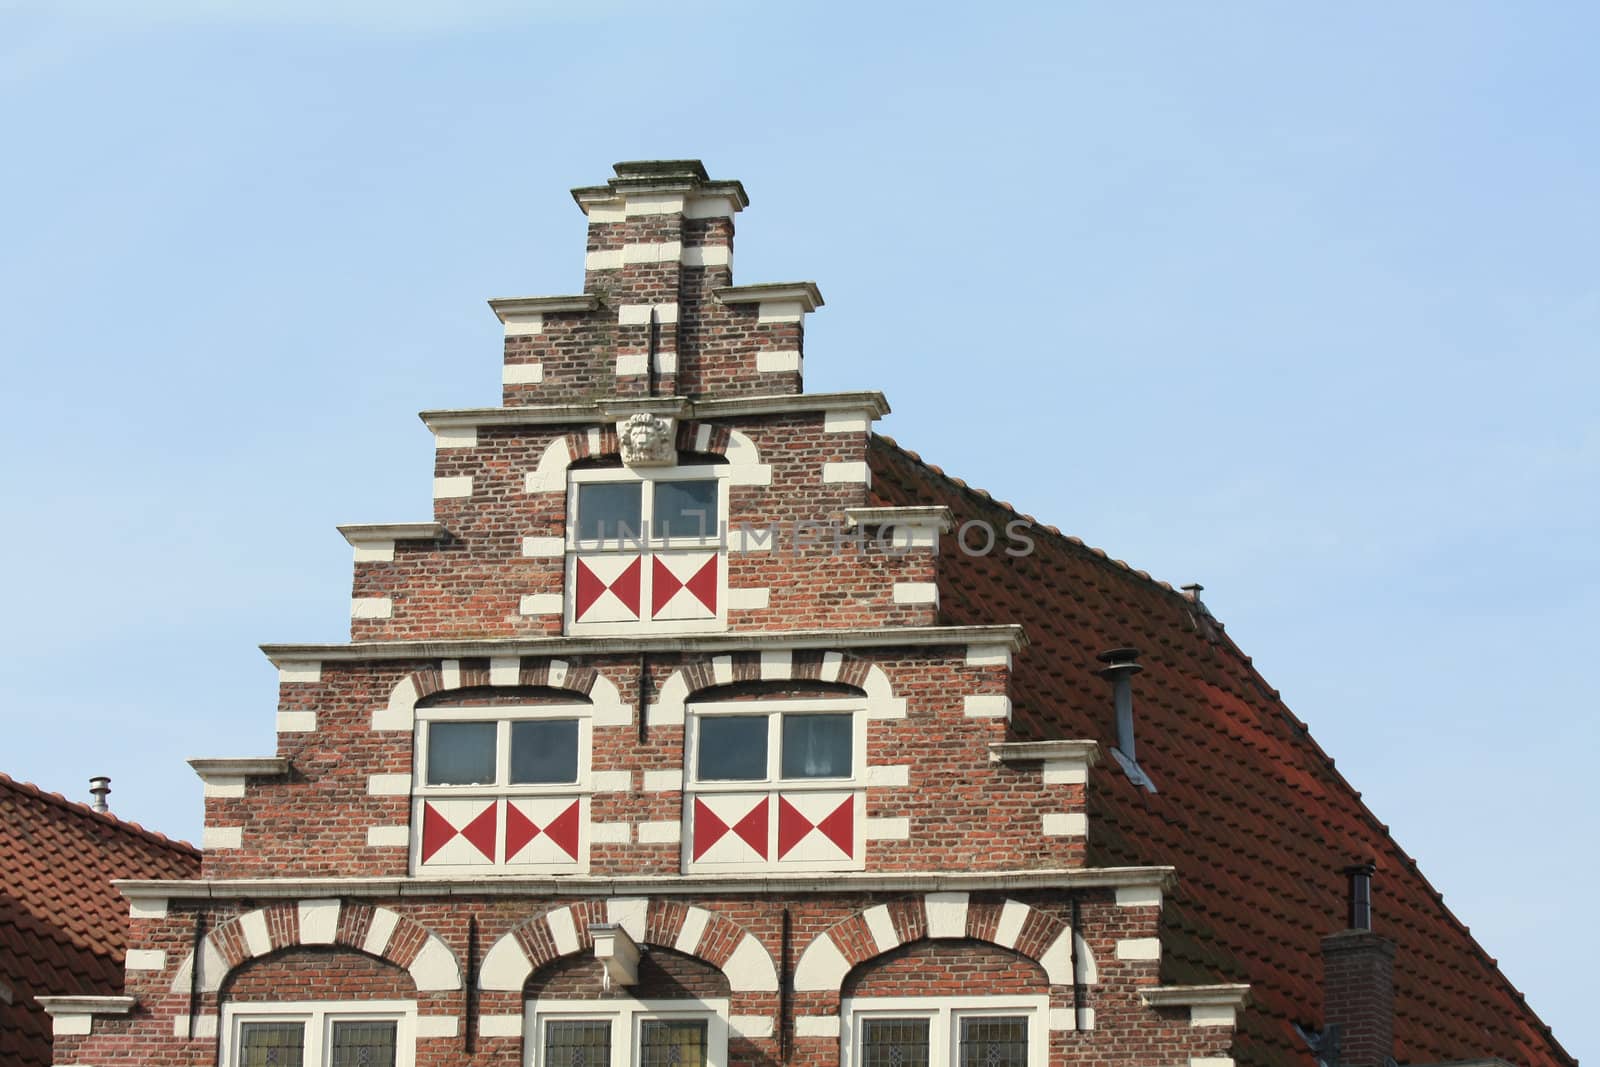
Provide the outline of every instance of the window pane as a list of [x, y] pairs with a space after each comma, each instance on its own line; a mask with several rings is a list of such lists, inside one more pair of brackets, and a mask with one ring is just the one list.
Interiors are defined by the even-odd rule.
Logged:
[[848, 777], [852, 774], [852, 714], [785, 714], [782, 720], [782, 777], [787, 778]]
[[434, 722], [429, 725], [427, 771], [427, 784], [432, 785], [490, 784], [495, 782], [495, 752], [497, 724], [478, 722]]
[[764, 780], [767, 776], [767, 743], [768, 717], [764, 715], [754, 716], [719, 715], [702, 717], [699, 721], [696, 769], [700, 780]]
[[968, 1017], [960, 1019], [959, 1050], [959, 1067], [1027, 1067], [1027, 1018], [1019, 1016], [991, 1016], [987, 1017]]
[[638, 541], [643, 535], [641, 512], [641, 485], [637, 483], [608, 483], [580, 484], [578, 488], [578, 509], [577, 538], [584, 542], [604, 541], [607, 547], [619, 547], [622, 541]]
[[679, 538], [708, 538], [717, 536], [719, 518], [717, 512], [718, 497], [716, 481], [661, 481], [654, 484], [653, 536]]
[[396, 1023], [392, 1021], [334, 1021], [332, 1028], [332, 1046], [328, 1067], [394, 1067], [396, 1060]]
[[861, 1067], [927, 1067], [929, 1060], [929, 1023], [927, 1019], [907, 1018], [870, 1018], [861, 1020], [862, 1046]]
[[577, 719], [517, 721], [511, 724], [510, 780], [512, 784], [574, 783], [577, 779], [578, 725]]
[[641, 1044], [640, 1067], [705, 1067], [707, 1024], [702, 1020], [646, 1020], [641, 1025]]
[[242, 1022], [240, 1030], [240, 1044], [239, 1067], [303, 1067], [304, 1029], [302, 1023], [266, 1022]]
[[542, 1067], [609, 1067], [611, 1023], [603, 1020], [546, 1021]]

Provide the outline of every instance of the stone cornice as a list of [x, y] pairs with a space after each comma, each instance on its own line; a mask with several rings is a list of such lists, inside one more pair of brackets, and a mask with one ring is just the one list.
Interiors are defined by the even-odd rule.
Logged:
[[[682, 401], [683, 417], [709, 419], [756, 415], [841, 411], [863, 411], [872, 418], [880, 418], [891, 410], [882, 392], [870, 391], [724, 398], [719, 399], [658, 398], [662, 401]], [[432, 430], [489, 426], [527, 426], [599, 423], [608, 421], [607, 411], [630, 403], [626, 398], [611, 398], [588, 403], [422, 411], [418, 417]]]
[[954, 526], [951, 509], [945, 506], [904, 506], [900, 507], [877, 507], [845, 508], [844, 513], [847, 527], [899, 526], [936, 528], [941, 532], [949, 532]]
[[405, 659], [452, 659], [524, 656], [567, 656], [665, 652], [727, 652], [768, 649], [828, 649], [874, 647], [921, 647], [943, 645], [1003, 645], [1015, 652], [1025, 646], [1027, 638], [1020, 624], [980, 626], [899, 627], [843, 630], [771, 631], [743, 633], [636, 635], [619, 636], [473, 639], [450, 641], [354, 642], [334, 644], [264, 644], [259, 647], [273, 664], [313, 662], [348, 662]]
[[736, 304], [778, 302], [798, 302], [804, 311], [809, 312], [825, 304], [817, 285], [813, 282], [766, 283], [743, 286], [720, 287], [712, 290], [713, 296], [723, 304]]
[[1243, 1008], [1249, 1000], [1250, 984], [1215, 984], [1211, 985], [1146, 987], [1139, 990], [1141, 1000], [1146, 1006], [1157, 1007], [1209, 1005]]
[[775, 876], [721, 875], [672, 875], [625, 877], [565, 876], [458, 879], [397, 878], [302, 878], [210, 880], [112, 880], [128, 900], [249, 899], [517, 896], [624, 896], [777, 893], [910, 892], [1149, 887], [1171, 888], [1175, 868], [1155, 866], [991, 871], [860, 873]]
[[1056, 761], [1070, 761], [1091, 764], [1098, 763], [1100, 756], [1099, 742], [1092, 740], [1061, 739], [1025, 742], [994, 742], [989, 745], [990, 759], [997, 762]]
[[223, 779], [251, 777], [274, 777], [288, 774], [291, 762], [285, 757], [224, 757], [220, 758], [194, 758], [187, 761], [196, 774], [204, 781]]
[[132, 996], [100, 995], [62, 995], [58, 996], [35, 996], [35, 1001], [50, 1015], [56, 1018], [100, 1014], [128, 1014], [138, 1003], [137, 998]]
[[435, 522], [411, 522], [405, 523], [370, 524], [341, 524], [336, 528], [352, 546], [366, 543], [395, 541], [436, 540], [444, 537], [448, 531], [442, 524]]
[[503, 322], [510, 316], [571, 312], [586, 312], [598, 309], [600, 301], [598, 296], [593, 294], [578, 295], [514, 297], [491, 298], [487, 302], [498, 318]]

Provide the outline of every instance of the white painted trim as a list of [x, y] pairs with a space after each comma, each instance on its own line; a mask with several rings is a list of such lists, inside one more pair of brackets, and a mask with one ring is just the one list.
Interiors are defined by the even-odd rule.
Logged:
[[564, 607], [564, 600], [562, 594], [546, 593], [522, 595], [519, 599], [519, 614], [523, 616], [545, 616], [562, 614]]
[[406, 825], [392, 825], [388, 826], [369, 826], [366, 833], [366, 843], [368, 847], [408, 847], [410, 843], [410, 828]]
[[455, 499], [470, 498], [473, 490], [473, 478], [470, 474], [461, 476], [435, 477], [434, 483], [433, 499]]
[[358, 597], [351, 600], [350, 618], [357, 619], [381, 620], [391, 618], [393, 613], [393, 600], [388, 597]]
[[1161, 949], [1159, 938], [1148, 937], [1144, 938], [1121, 939], [1116, 942], [1116, 959], [1126, 961], [1151, 961], [1160, 959]]
[[296, 684], [315, 683], [321, 681], [321, 661], [301, 661], [285, 662], [279, 665], [279, 678], [280, 684]]
[[802, 368], [802, 356], [799, 350], [761, 350], [756, 352], [756, 370], [760, 373], [800, 372]]
[[930, 605], [936, 608], [939, 603], [939, 588], [936, 582], [894, 582], [892, 589], [892, 598], [894, 603], [904, 605]]
[[828, 461], [823, 464], [822, 477], [823, 484], [853, 484], [858, 483], [871, 486], [871, 473], [867, 463], [863, 461]]
[[238, 849], [242, 847], [242, 826], [205, 826], [202, 831], [202, 850], [225, 850]]
[[918, 1016], [928, 1020], [929, 1032], [928, 1067], [951, 1067], [958, 1062], [956, 1051], [959, 1019], [963, 1016], [996, 1014], [1021, 1015], [1029, 1019], [1026, 1063], [1046, 1064], [1050, 1057], [1049, 997], [1045, 995], [987, 995], [970, 994], [959, 996], [842, 997], [839, 1008], [841, 1064], [859, 1063], [859, 1033], [862, 1021], [875, 1015]]
[[1088, 819], [1086, 814], [1081, 812], [1069, 812], [1067, 813], [1045, 813], [1042, 817], [1042, 832], [1044, 836], [1063, 837], [1086, 837], [1088, 832]]
[[543, 382], [544, 374], [542, 362], [529, 362], [527, 363], [511, 363], [503, 364], [502, 381], [503, 385], [539, 384]]
[[971, 718], [1003, 718], [1009, 720], [1012, 708], [1009, 697], [1001, 694], [973, 694], [965, 696], [963, 704], [963, 716]]
[[931, 938], [965, 938], [969, 897], [967, 893], [932, 893], [925, 896], [924, 905], [927, 918], [927, 935]]

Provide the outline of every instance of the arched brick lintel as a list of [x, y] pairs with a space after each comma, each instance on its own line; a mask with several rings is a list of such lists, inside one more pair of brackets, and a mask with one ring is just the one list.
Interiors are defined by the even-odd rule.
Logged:
[[1063, 921], [1011, 898], [995, 904], [974, 904], [967, 893], [932, 893], [873, 906], [833, 925], [816, 936], [800, 954], [793, 976], [796, 991], [838, 992], [850, 969], [903, 944], [924, 939], [968, 939], [988, 942], [1013, 951], [1040, 964], [1052, 986], [1072, 985], [1072, 950], [1075, 942], [1080, 977], [1085, 984], [1097, 983], [1097, 970], [1090, 946]]
[[888, 676], [877, 663], [844, 651], [767, 651], [690, 658], [664, 682], [649, 710], [650, 723], [665, 725], [682, 724], [686, 705], [695, 693], [715, 686], [748, 681], [805, 681], [835, 683], [854, 687], [866, 694], [868, 719], [905, 718], [906, 700], [895, 696]]
[[416, 704], [424, 698], [452, 690], [485, 687], [544, 687], [569, 690], [590, 698], [598, 725], [626, 724], [632, 720], [632, 706], [625, 704], [615, 683], [593, 667], [575, 667], [561, 659], [546, 657], [509, 657], [488, 660], [488, 667], [463, 667], [460, 660], [443, 660], [438, 667], [413, 672], [402, 677], [392, 689], [386, 705], [373, 713], [372, 726], [374, 730], [411, 730], [414, 725]]
[[[384, 907], [329, 899], [311, 899], [271, 905], [236, 916], [209, 932], [200, 948], [200, 990], [214, 994], [230, 972], [250, 961], [283, 949], [297, 947], [343, 947], [369, 955], [408, 970], [418, 991], [447, 991], [461, 988], [461, 971], [454, 954], [438, 936], [415, 921]], [[192, 952], [175, 975], [171, 988], [173, 993], [189, 993], [195, 958]]]
[[590, 924], [611, 923], [622, 926], [636, 942], [667, 948], [701, 959], [723, 972], [733, 993], [766, 993], [778, 990], [778, 973], [769, 952], [755, 935], [719, 913], [678, 901], [647, 898], [611, 898], [587, 900], [558, 907], [520, 923], [501, 936], [485, 955], [478, 976], [482, 990], [519, 991], [537, 969], [561, 957], [593, 948]]

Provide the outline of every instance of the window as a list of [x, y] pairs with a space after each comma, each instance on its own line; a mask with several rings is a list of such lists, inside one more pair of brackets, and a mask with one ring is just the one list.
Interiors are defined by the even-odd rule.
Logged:
[[859, 702], [851, 698], [722, 702], [692, 705], [687, 750], [687, 832], [683, 835], [685, 867], [696, 870], [853, 870], [865, 867], [862, 837], [866, 720]]
[[1048, 996], [997, 997], [852, 998], [841, 1004], [843, 1067], [1043, 1067], [1048, 1058]]
[[225, 1004], [227, 1042], [223, 1050], [222, 1067], [413, 1067], [415, 1003], [397, 1002], [333, 1003]]
[[581, 469], [571, 472], [568, 503], [566, 624], [569, 632], [689, 632], [722, 629], [726, 621], [725, 529], [727, 510], [726, 465], [651, 469], [647, 476], [626, 468]]
[[412, 830], [413, 868], [417, 873], [578, 872], [586, 868], [591, 720], [589, 707], [581, 705], [422, 709], [417, 712]]
[[534, 1002], [527, 1009], [530, 1032], [525, 1036], [526, 1067], [727, 1067], [727, 1000], [636, 1001], [636, 999]]

